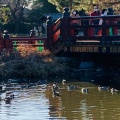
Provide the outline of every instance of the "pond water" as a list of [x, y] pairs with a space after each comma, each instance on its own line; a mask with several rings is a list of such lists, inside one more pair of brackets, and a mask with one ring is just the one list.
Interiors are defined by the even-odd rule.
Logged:
[[[26, 89], [18, 91], [15, 91], [15, 97], [11, 102], [10, 104], [6, 104], [5, 101], [1, 100], [0, 103], [0, 120], [120, 120], [120, 93], [111, 93], [111, 91], [98, 91], [98, 85], [86, 82], [72, 82], [68, 83], [77, 86], [77, 89], [73, 90], [67, 90], [67, 83], [63, 85], [62, 83], [58, 83], [58, 84], [60, 88], [59, 92], [61, 97], [53, 96], [52, 91], [52, 83], [46, 85], [42, 85], [36, 88]], [[89, 89], [88, 93], [82, 93], [81, 90], [82, 87], [86, 87]], [[1, 99], [4, 98], [4, 93], [1, 94]]]

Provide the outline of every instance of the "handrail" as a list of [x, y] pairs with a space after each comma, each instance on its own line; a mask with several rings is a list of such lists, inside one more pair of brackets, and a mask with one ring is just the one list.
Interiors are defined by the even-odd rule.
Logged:
[[120, 15], [108, 15], [106, 16], [84, 16], [73, 18], [71, 17], [67, 18], [73, 20], [86, 19], [91, 19], [104, 18], [120, 18]]
[[20, 40], [24, 41], [29, 40], [27, 41], [32, 40], [46, 40], [48, 38], [10, 38], [10, 40], [15, 40], [16, 41]]
[[62, 18], [60, 18], [53, 24], [56, 25], [60, 20], [61, 22]]
[[53, 32], [52, 32], [54, 40], [53, 43], [53, 45], [55, 45], [59, 39], [60, 34], [61, 22], [62, 18], [59, 18], [53, 25]]
[[[70, 25], [71, 28], [89, 28], [87, 27], [91, 28], [95, 28], [96, 27], [101, 28], [103, 25], [88, 25], [90, 26], [86, 25], [81, 25], [73, 26], [75, 25]], [[113, 26], [111, 27], [116, 27], [120, 26], [120, 25], [116, 24], [111, 24], [113, 25], [104, 25], [106, 28], [110, 27]]]

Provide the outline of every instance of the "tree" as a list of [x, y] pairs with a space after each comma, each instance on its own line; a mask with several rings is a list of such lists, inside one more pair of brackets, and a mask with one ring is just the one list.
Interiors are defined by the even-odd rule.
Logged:
[[119, 5], [120, 1], [120, 0], [48, 0], [49, 2], [56, 6], [58, 11], [63, 11], [64, 6], [65, 7], [69, 7], [71, 12], [72, 9], [82, 10], [83, 9], [87, 11], [88, 12], [92, 10], [93, 10], [93, 6], [95, 5], [99, 5], [100, 9], [111, 7], [115, 10], [119, 10], [120, 8], [120, 3]]
[[23, 17], [25, 8], [26, 8], [29, 3], [28, 1], [24, 0], [1, 0], [1, 3], [6, 5], [7, 8], [9, 8], [10, 14], [15, 25], [15, 33], [18, 33], [19, 31], [19, 24], [20, 24]]
[[56, 6], [58, 11], [63, 11], [64, 6], [65, 7], [69, 7], [71, 11], [77, 4], [78, 6], [81, 2], [81, 0], [48, 0], [49, 2]]
[[4, 22], [5, 23], [9, 21], [9, 19], [10, 11], [8, 7], [6, 8], [7, 7], [3, 7], [1, 10], [2, 13], [1, 16]]
[[42, 13], [51, 13], [49, 12], [53, 13], [51, 12], [55, 13], [59, 11], [56, 10], [56, 6], [52, 4], [49, 2], [47, 1], [49, 0], [37, 0], [33, 3], [32, 8], [33, 9], [41, 8], [40, 9]]
[[56, 10], [56, 6], [55, 6], [52, 4], [47, 1], [49, 0], [37, 0], [32, 4], [31, 9], [31, 11], [30, 9], [27, 17], [29, 20], [29, 21], [38, 22], [39, 18], [45, 13], [55, 13], [59, 11]]

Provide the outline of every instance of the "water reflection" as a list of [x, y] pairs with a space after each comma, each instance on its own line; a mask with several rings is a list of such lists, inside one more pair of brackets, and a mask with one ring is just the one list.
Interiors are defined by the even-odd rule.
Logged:
[[[96, 120], [120, 120], [120, 107], [119, 109], [120, 103], [120, 93], [113, 93], [112, 95], [111, 91], [100, 91], [98, 90], [98, 86], [94, 84], [81, 82], [71, 82], [73, 83], [61, 84], [63, 83], [58, 83], [58, 85], [60, 89], [59, 91], [61, 96], [60, 97], [54, 96], [52, 94], [52, 83], [45, 85], [37, 87], [38, 88], [27, 89], [15, 91], [15, 97], [11, 102], [11, 104], [6, 104], [3, 100], [0, 101], [0, 119], [3, 120], [41, 120], [39, 119], [46, 120]], [[66, 89], [68, 84], [73, 85], [77, 87], [77, 89], [70, 90]], [[81, 91], [81, 90], [84, 86], [90, 90], [86, 93], [84, 95]], [[1, 99], [5, 98], [4, 97], [4, 93], [1, 94]]]

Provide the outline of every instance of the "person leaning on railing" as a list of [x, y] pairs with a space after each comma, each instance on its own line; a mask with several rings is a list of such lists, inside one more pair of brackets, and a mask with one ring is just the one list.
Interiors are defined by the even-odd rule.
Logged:
[[[101, 15], [102, 16], [107, 16], [107, 9], [103, 9]], [[103, 24], [103, 20], [102, 17], [99, 21], [99, 25], [102, 25]], [[101, 28], [98, 32], [98, 35], [102, 35], [102, 30]]]
[[[69, 16], [73, 18], [80, 17], [79, 14], [78, 15], [76, 10], [73, 10], [71, 15]], [[76, 25], [74, 26], [80, 25], [80, 20], [72, 20], [71, 23], [71, 25]], [[77, 28], [73, 29], [75, 30], [71, 30], [71, 34], [74, 35], [78, 35], [79, 31], [79, 29]]]

